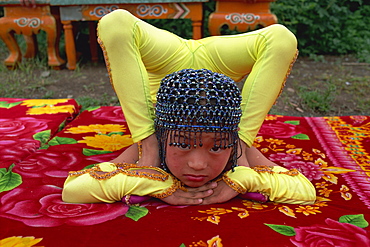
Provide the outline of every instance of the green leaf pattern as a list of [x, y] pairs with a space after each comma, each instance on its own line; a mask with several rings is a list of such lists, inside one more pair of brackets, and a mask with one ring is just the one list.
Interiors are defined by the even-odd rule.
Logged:
[[125, 215], [127, 217], [135, 221], [137, 221], [141, 218], [147, 215], [149, 211], [147, 208], [139, 206], [130, 206], [129, 210], [128, 211]]
[[15, 165], [13, 164], [9, 167], [8, 171], [6, 168], [0, 168], [0, 193], [5, 191], [9, 191], [15, 188], [21, 184], [22, 182], [22, 178], [19, 174], [12, 172], [12, 168], [13, 169]]

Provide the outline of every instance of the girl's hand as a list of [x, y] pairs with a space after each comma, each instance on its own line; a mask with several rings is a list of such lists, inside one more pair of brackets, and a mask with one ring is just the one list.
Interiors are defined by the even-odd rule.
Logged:
[[20, 0], [20, 2], [22, 6], [31, 7], [35, 8], [36, 6], [35, 0]]
[[217, 187], [217, 183], [213, 182], [208, 184], [207, 184], [197, 188], [193, 188], [187, 187], [187, 191], [178, 190], [171, 195], [161, 200], [165, 202], [172, 205], [198, 205], [203, 204], [204, 200], [210, 196], [214, 193], [214, 189]]
[[219, 183], [218, 181], [217, 187], [213, 189], [213, 193], [207, 197], [204, 198], [202, 203], [201, 204], [205, 205], [209, 204], [222, 203], [230, 200], [238, 195], [238, 193], [228, 186], [224, 181], [220, 181]]

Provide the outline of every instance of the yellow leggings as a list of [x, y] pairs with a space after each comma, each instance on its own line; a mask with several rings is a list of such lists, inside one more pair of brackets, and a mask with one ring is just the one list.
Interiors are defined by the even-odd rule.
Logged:
[[280, 92], [297, 54], [297, 42], [295, 36], [283, 26], [277, 24], [255, 31], [237, 35], [208, 37], [198, 40], [186, 40], [166, 31], [155, 27], [137, 18], [125, 10], [115, 10], [101, 19], [98, 26], [98, 40], [103, 50], [111, 82], [119, 99], [134, 141], [137, 142], [147, 137], [155, 132], [153, 121], [155, 116], [153, 104], [156, 100], [156, 95], [161, 79], [166, 75], [185, 68], [199, 69], [204, 68], [227, 75], [237, 82], [248, 75], [242, 90], [242, 118], [240, 124], [239, 136], [247, 145], [251, 146], [265, 117], [274, 103]]

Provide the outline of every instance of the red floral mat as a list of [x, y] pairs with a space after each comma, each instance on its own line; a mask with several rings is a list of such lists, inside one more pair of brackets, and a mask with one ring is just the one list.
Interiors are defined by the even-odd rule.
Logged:
[[[356, 116], [321, 118], [292, 117], [272, 115], [268, 116], [256, 139], [255, 144], [268, 158], [287, 168], [298, 168], [312, 181], [317, 190], [317, 202], [313, 205], [307, 206], [271, 203], [262, 204], [237, 198], [222, 204], [182, 207], [170, 206], [154, 198], [137, 206], [128, 206], [120, 202], [112, 204], [68, 204], [61, 201], [62, 186], [68, 171], [81, 169], [87, 166], [112, 159], [131, 143], [130, 134], [120, 107], [102, 107], [83, 112], [52, 138], [49, 142], [41, 144], [40, 148], [15, 162], [14, 157], [7, 161], [7, 156], [2, 156], [1, 160], [2, 164], [17, 163], [10, 172], [7, 167], [0, 169], [0, 246], [11, 246], [15, 243], [23, 243], [27, 246], [162, 246], [227, 246], [370, 246], [370, 228], [367, 224], [370, 220], [370, 116]], [[35, 130], [42, 132], [46, 129], [38, 129], [31, 126]]]
[[45, 143], [78, 114], [80, 108], [75, 100], [71, 99], [26, 99], [0, 98], [0, 168], [7, 167], [12, 164], [20, 161], [38, 149], [41, 145]]

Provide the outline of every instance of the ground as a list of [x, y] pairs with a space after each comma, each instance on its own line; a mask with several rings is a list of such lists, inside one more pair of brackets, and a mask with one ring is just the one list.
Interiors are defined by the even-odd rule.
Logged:
[[[279, 114], [301, 116], [356, 115], [370, 115], [370, 65], [359, 63], [351, 56], [312, 56], [298, 58], [287, 81], [284, 91], [271, 111], [272, 114]], [[77, 70], [71, 71], [66, 69], [58, 70], [51, 70], [44, 66], [30, 65], [30, 62], [26, 62], [13, 72], [4, 68], [0, 70], [0, 74], [3, 79], [0, 83], [0, 97], [41, 98], [75, 98], [86, 107], [94, 105], [117, 105], [118, 101], [110, 84], [108, 75], [103, 60], [96, 64], [88, 62], [80, 64]]]

